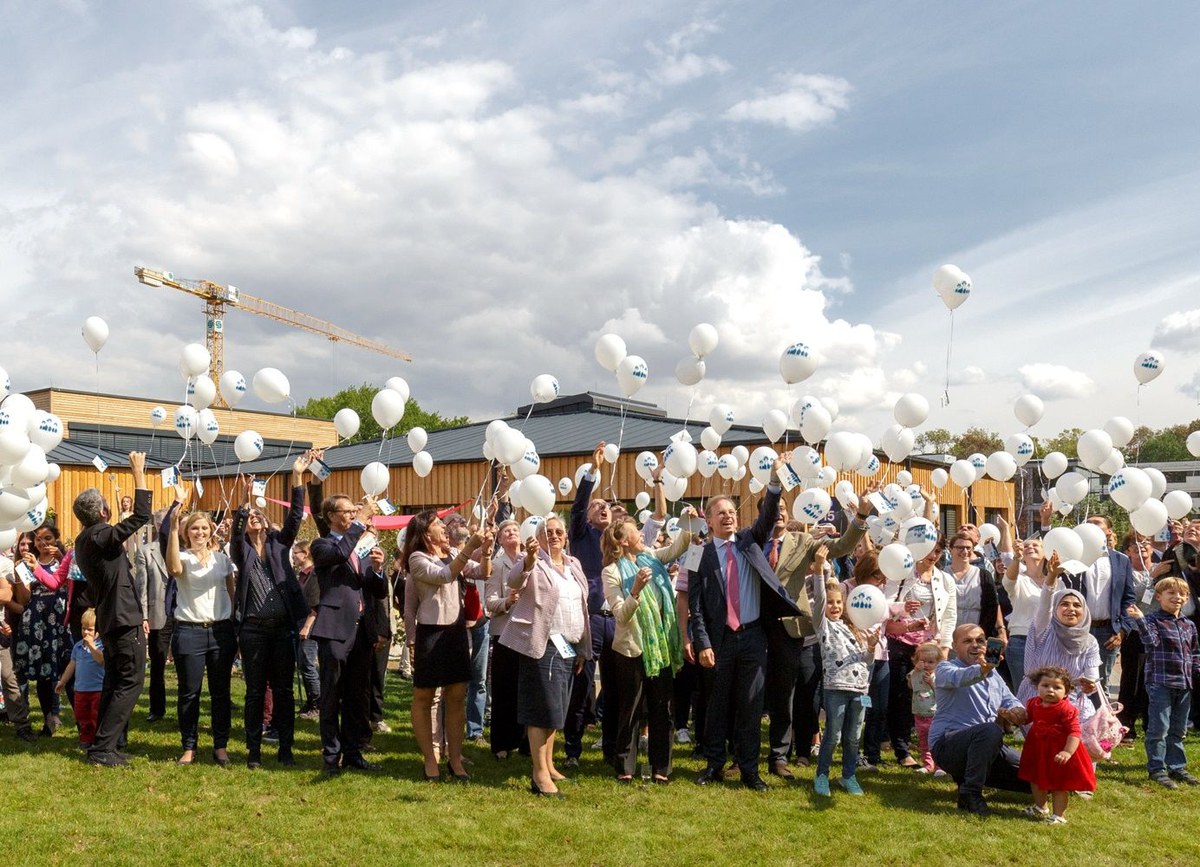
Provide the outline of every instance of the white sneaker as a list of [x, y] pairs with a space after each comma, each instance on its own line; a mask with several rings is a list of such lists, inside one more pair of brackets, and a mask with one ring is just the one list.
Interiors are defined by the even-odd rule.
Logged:
[[382, 733], [389, 733], [393, 730], [386, 722], [381, 720], [375, 723], [373, 727], [375, 732]]
[[935, 770], [933, 774], [934, 778], [943, 778], [947, 776], [947, 774], [944, 770], [939, 768], [940, 769]]
[[919, 774], [929, 774], [929, 770], [922, 766], [915, 769], [915, 772]]
[[678, 744], [690, 744], [691, 740], [689, 732], [687, 728], [681, 728], [676, 731], [675, 738], [675, 742]]

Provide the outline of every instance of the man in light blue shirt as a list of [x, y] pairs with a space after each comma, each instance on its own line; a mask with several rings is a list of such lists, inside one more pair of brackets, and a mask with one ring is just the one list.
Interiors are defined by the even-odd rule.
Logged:
[[984, 817], [992, 812], [981, 795], [984, 785], [1011, 791], [1030, 792], [1029, 784], [1018, 777], [1020, 754], [1003, 743], [1005, 725], [1023, 725], [1026, 721], [1025, 709], [985, 658], [986, 637], [979, 625], [963, 624], [953, 633], [952, 658], [939, 664], [935, 676], [937, 708], [930, 731], [930, 751], [936, 763], [958, 782], [958, 808]]

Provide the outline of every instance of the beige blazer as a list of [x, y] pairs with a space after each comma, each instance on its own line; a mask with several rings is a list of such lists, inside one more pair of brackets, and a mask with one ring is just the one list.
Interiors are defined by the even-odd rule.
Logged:
[[[415, 636], [415, 625], [453, 625], [461, 614], [461, 594], [458, 581], [453, 577], [449, 566], [425, 552], [416, 551], [410, 556], [408, 578], [406, 582], [405, 621], [409, 636]], [[462, 570], [462, 577], [473, 579], [484, 578], [484, 566], [470, 559]], [[450, 549], [451, 559], [458, 554], [457, 550]]]
[[[629, 658], [639, 657], [642, 653], [640, 628], [635, 616], [641, 600], [635, 599], [625, 591], [618, 564], [614, 562], [604, 567], [601, 574], [606, 600], [615, 618], [613, 650]], [[651, 551], [654, 557], [664, 564], [677, 560], [687, 549], [693, 534], [683, 530], [669, 546]]]
[[[509, 618], [500, 637], [500, 643], [528, 657], [539, 660], [545, 654], [552, 620], [560, 598], [546, 553], [541, 551], [529, 572], [524, 570], [524, 558], [519, 559], [509, 574], [508, 586], [522, 591], [520, 597], [509, 613]], [[581, 588], [584, 631], [580, 640], [574, 647], [579, 658], [583, 660], [591, 659], [591, 637], [587, 602], [588, 584], [578, 558], [567, 556], [565, 562], [567, 577], [574, 578]]]
[[[784, 617], [779, 620], [791, 638], [803, 638], [815, 635], [812, 614], [811, 602], [805, 589], [805, 580], [811, 568], [815, 553], [821, 542], [805, 531], [793, 531], [784, 533], [775, 572], [790, 597], [804, 613], [800, 616]], [[828, 544], [828, 556], [830, 560], [850, 554], [866, 531], [851, 523], [842, 537]]]

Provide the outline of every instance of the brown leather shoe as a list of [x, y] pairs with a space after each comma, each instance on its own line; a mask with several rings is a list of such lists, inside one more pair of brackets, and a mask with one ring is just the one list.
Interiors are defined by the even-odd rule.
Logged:
[[786, 761], [779, 761], [770, 765], [769, 769], [769, 773], [784, 779], [790, 780], [796, 778], [788, 766]]

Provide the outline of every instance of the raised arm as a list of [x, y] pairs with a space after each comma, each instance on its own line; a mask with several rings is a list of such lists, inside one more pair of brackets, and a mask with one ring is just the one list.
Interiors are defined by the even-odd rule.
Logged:
[[151, 492], [147, 486], [145, 476], [145, 453], [135, 451], [128, 454], [135, 485], [134, 500], [134, 510], [130, 517], [114, 525], [103, 523], [96, 527], [92, 537], [95, 543], [101, 550], [110, 555], [115, 555], [129, 537], [150, 520], [151, 514]]
[[605, 444], [602, 440], [594, 451], [591, 469], [583, 475], [577, 488], [570, 513], [569, 538], [573, 542], [586, 534], [588, 525], [587, 518], [587, 512], [592, 493], [600, 478], [599, 469], [603, 460], [603, 452]]
[[73, 558], [73, 550], [69, 550], [65, 555], [56, 570], [52, 573], [47, 570], [35, 561], [33, 571], [36, 578], [48, 589], [54, 591], [58, 590], [67, 579]]

